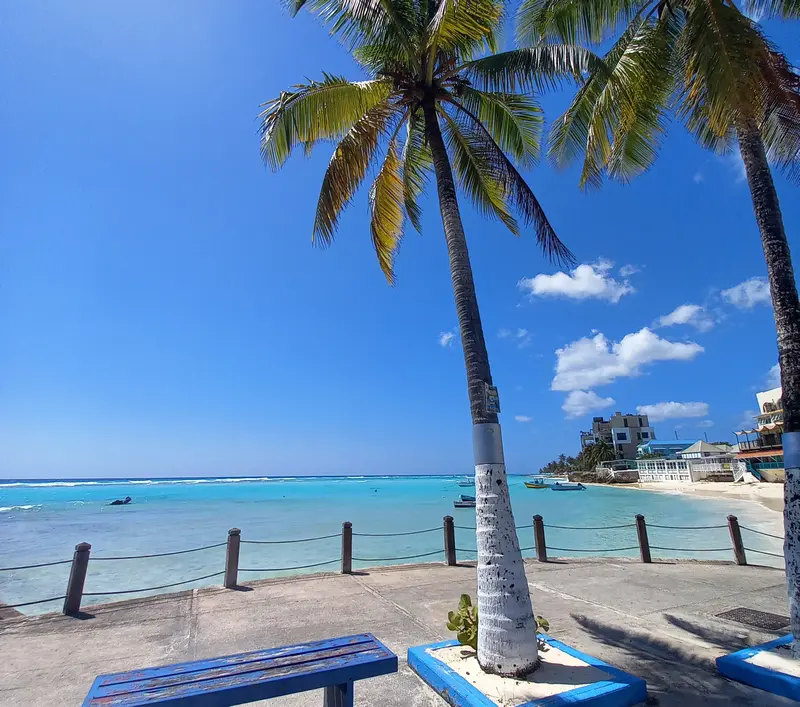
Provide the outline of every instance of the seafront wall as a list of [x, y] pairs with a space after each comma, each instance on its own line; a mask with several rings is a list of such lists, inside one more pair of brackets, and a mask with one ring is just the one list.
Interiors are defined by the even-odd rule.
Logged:
[[[335, 567], [343, 574], [352, 574], [354, 562], [376, 566], [432, 559], [439, 555], [446, 566], [456, 566], [460, 559], [475, 559], [476, 550], [458, 546], [457, 538], [475, 530], [475, 526], [457, 524], [451, 516], [444, 516], [442, 526], [396, 533], [360, 533], [348, 522], [344, 522], [340, 533], [315, 537], [275, 540], [245, 538], [239, 528], [230, 529], [226, 540], [210, 545], [166, 552], [123, 556], [92, 556], [91, 543], [78, 543], [71, 559], [0, 568], [0, 573], [11, 573], [61, 565], [67, 569], [64, 594], [9, 604], [0, 603], [0, 608], [7, 616], [11, 610], [61, 601], [61, 613], [72, 616], [80, 615], [83, 604], [102, 602], [104, 597], [146, 594], [219, 579], [225, 588], [237, 589], [241, 578], [269, 573], [295, 573]], [[732, 560], [739, 566], [768, 558], [783, 559], [780, 553], [754, 548], [750, 539], [758, 537], [782, 540], [779, 536], [741, 525], [735, 515], [728, 516], [725, 524], [697, 526], [676, 526], [648, 523], [643, 515], [637, 514], [631, 523], [605, 526], [574, 526], [546, 523], [541, 515], [534, 515], [530, 524], [517, 526], [524, 554], [533, 552], [537, 560], [544, 563], [555, 557], [586, 553], [595, 557], [637, 551], [641, 563], [674, 558], [674, 553], [689, 553], [702, 558], [707, 553], [730, 552]], [[163, 583], [146, 587], [129, 586], [107, 591], [86, 591], [88, 569], [98, 563], [139, 561], [205, 552], [223, 546], [225, 550], [224, 564], [217, 571], [188, 579], [171, 578], [164, 569]], [[340, 538], [341, 550], [338, 556], [322, 562], [280, 567], [241, 567], [240, 552], [242, 545], [267, 546], [310, 543]], [[365, 557], [359, 551], [359, 538], [400, 538], [441, 533], [442, 547], [433, 551], [388, 557]], [[574, 532], [577, 548], [548, 545], [547, 530]], [[580, 547], [580, 540], [586, 533], [619, 541], [608, 547]], [[709, 531], [716, 531], [728, 529], [729, 545], [710, 547], [703, 542]], [[674, 546], [668, 539], [674, 531], [680, 531], [683, 538], [689, 530], [699, 541], [691, 547]], [[135, 585], [136, 571], [127, 574]], [[524, 545], [526, 535], [533, 544]], [[656, 536], [656, 543], [651, 542], [650, 534]]]

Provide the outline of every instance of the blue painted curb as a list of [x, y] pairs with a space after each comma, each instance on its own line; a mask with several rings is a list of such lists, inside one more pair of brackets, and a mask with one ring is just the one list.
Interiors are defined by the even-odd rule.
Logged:
[[746, 662], [749, 658], [762, 651], [792, 643], [791, 634], [761, 645], [741, 650], [716, 659], [717, 670], [724, 676], [731, 679], [796, 701], [800, 701], [800, 678], [792, 676]]
[[[584, 705], [595, 707], [631, 707], [644, 701], [647, 696], [646, 684], [644, 680], [613, 667], [547, 636], [539, 635], [544, 642], [609, 674], [611, 679], [571, 690], [560, 694], [523, 704], [518, 707], [562, 707]], [[496, 707], [496, 704], [454, 671], [426, 651], [458, 645], [458, 641], [453, 640], [408, 648], [408, 664], [418, 675], [453, 707]]]

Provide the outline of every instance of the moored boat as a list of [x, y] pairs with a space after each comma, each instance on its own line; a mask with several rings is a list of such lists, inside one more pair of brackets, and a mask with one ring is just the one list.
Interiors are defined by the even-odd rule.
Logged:
[[562, 483], [558, 482], [550, 486], [551, 490], [560, 491], [570, 491], [585, 490], [586, 488], [583, 484], [579, 483], [575, 484], [567, 483]]
[[460, 496], [460, 501], [471, 502], [469, 501], [474, 502], [476, 501], [476, 497], [474, 496], [462, 494]]
[[549, 487], [550, 485], [545, 483], [541, 483], [534, 481], [525, 481], [524, 484], [526, 488], [533, 489], [544, 489]]
[[473, 501], [465, 500], [453, 500], [453, 504], [455, 508], [476, 508], [476, 501], [472, 500]]
[[475, 485], [475, 481], [473, 480], [464, 479], [457, 482], [459, 487], [474, 487]]

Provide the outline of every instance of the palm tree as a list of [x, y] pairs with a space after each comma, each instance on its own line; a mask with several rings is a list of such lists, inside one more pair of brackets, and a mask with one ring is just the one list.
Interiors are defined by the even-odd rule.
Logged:
[[[653, 164], [670, 114], [676, 114], [703, 146], [722, 152], [738, 148], [743, 160], [766, 261], [777, 330], [778, 353], [784, 402], [785, 518], [785, 554], [795, 656], [800, 658], [800, 306], [791, 259], [770, 162], [796, 182], [800, 179], [800, 78], [782, 53], [768, 39], [757, 24], [739, 10], [732, 0], [524, 0], [518, 13], [518, 39], [537, 46], [543, 41], [563, 41], [597, 45], [624, 28], [605, 57], [605, 66], [598, 64], [589, 74], [567, 110], [553, 126], [549, 155], [560, 165], [582, 156], [581, 186], [599, 186], [606, 176], [626, 182]], [[800, 15], [798, 0], [750, 0], [751, 9], [792, 18]]]
[[599, 464], [603, 462], [615, 460], [617, 457], [616, 451], [613, 446], [602, 440], [586, 447], [582, 453], [583, 463], [587, 471], [593, 471]]
[[[369, 77], [358, 82], [324, 73], [321, 80], [298, 85], [263, 106], [260, 149], [265, 163], [275, 170], [282, 166], [297, 145], [308, 154], [319, 141], [337, 143], [323, 179], [313, 227], [314, 243], [331, 244], [341, 215], [382, 151], [384, 156], [369, 190], [370, 234], [381, 267], [390, 284], [394, 283], [393, 265], [407, 219], [420, 231], [420, 196], [432, 171], [435, 177], [466, 367], [472, 421], [476, 472], [479, 624], [478, 659], [484, 671], [505, 675], [527, 674], [537, 666], [536, 626], [510, 504], [498, 415], [490, 402], [494, 389], [456, 190], [457, 184], [482, 214], [497, 219], [518, 235], [521, 225], [531, 227], [544, 253], [556, 261], [572, 262], [571, 254], [557, 237], [540, 204], [516, 167], [535, 162], [543, 119], [539, 106], [527, 92], [552, 86], [564, 78], [576, 78], [589, 68], [593, 54], [566, 46], [497, 52], [497, 33], [504, 15], [501, 0], [310, 0], [309, 8], [329, 24]], [[292, 0], [291, 11], [297, 13], [307, 0]]]

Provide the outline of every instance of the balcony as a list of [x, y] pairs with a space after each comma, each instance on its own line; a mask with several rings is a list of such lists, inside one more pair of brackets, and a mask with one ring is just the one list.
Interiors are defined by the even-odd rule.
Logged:
[[778, 449], [782, 448], [782, 438], [779, 436], [769, 436], [750, 441], [739, 441], [739, 452], [750, 451], [754, 451], [774, 449]]

